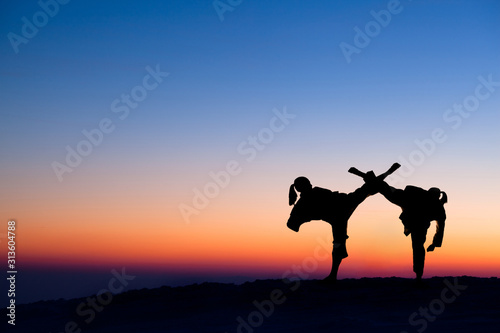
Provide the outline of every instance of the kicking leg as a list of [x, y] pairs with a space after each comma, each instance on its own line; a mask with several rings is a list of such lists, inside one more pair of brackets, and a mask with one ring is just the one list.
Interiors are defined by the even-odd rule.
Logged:
[[387, 200], [396, 205], [401, 206], [403, 202], [403, 195], [404, 191], [400, 189], [397, 189], [389, 185], [384, 181], [376, 180], [375, 182], [375, 186], [379, 193], [383, 195]]

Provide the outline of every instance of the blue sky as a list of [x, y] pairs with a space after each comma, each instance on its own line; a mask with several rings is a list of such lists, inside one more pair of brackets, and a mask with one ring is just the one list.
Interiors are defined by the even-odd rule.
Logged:
[[[109, 112], [110, 101], [140, 82], [146, 66], [158, 64], [171, 75], [164, 87], [139, 111], [146, 116], [133, 119], [138, 125], [151, 119], [162, 131], [166, 139], [173, 137], [187, 145], [197, 145], [199, 137], [217, 143], [251, 128], [247, 124], [273, 107], [285, 105], [299, 109], [311, 119], [318, 118], [325, 129], [346, 130], [335, 126], [340, 120], [367, 117], [379, 125], [403, 128], [439, 121], [435, 115], [472, 89], [477, 75], [498, 74], [498, 19], [499, 5], [492, 1], [431, 4], [425, 1], [401, 2], [401, 9], [360, 54], [353, 54], [351, 63], [347, 64], [339, 46], [340, 42], [353, 43], [355, 25], [361, 27], [373, 19], [369, 12], [387, 9], [387, 1], [305, 3], [300, 1], [274, 1], [270, 3], [244, 1], [231, 12], [226, 12], [221, 23], [210, 1], [133, 2], [89, 2], [61, 5], [59, 12], [28, 44], [19, 46], [19, 54], [14, 53], [7, 38], [2, 39], [3, 101], [7, 123], [42, 136], [42, 141], [49, 140], [48, 130], [71, 140], [71, 134], [83, 124], [92, 124]], [[2, 21], [3, 32], [20, 32], [21, 16], [29, 17], [41, 8], [34, 1], [6, 7]], [[35, 124], [20, 126], [20, 122], [40, 118], [49, 123], [46, 127]], [[371, 130], [366, 122], [359, 125], [364, 130]], [[312, 120], [316, 129], [321, 125]]]

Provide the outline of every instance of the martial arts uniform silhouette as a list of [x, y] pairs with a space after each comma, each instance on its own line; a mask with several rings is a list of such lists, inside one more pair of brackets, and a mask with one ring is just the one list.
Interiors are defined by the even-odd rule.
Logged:
[[436, 231], [432, 243], [427, 249], [428, 252], [433, 251], [435, 247], [441, 247], [443, 239], [446, 216], [445, 210], [443, 205], [447, 202], [447, 195], [439, 189], [434, 187], [427, 190], [414, 186], [409, 185], [403, 190], [392, 187], [385, 182], [380, 182], [378, 188], [380, 193], [391, 202], [401, 207], [403, 211], [399, 217], [404, 226], [404, 232], [406, 236], [411, 235], [413, 254], [413, 270], [416, 274], [417, 281], [421, 280], [424, 269], [425, 253], [424, 244], [426, 240], [427, 230], [430, 226], [431, 221], [436, 221]]
[[[331, 282], [336, 281], [338, 269], [342, 259], [348, 256], [346, 248], [347, 230], [347, 226], [348, 220], [358, 205], [366, 199], [369, 195], [374, 194], [373, 189], [368, 182], [350, 194], [335, 192], [326, 189], [312, 186], [306, 177], [300, 177], [295, 180], [293, 185], [291, 185], [289, 195], [289, 204], [294, 205], [287, 223], [288, 227], [297, 232], [302, 224], [314, 220], [322, 220], [328, 223], [332, 226], [333, 239], [332, 266], [331, 272], [325, 280]], [[297, 195], [295, 189], [300, 193], [300, 199], [295, 203]]]

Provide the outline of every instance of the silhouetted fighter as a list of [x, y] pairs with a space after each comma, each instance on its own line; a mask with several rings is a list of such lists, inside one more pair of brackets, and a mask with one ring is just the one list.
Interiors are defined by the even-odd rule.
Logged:
[[[368, 196], [377, 193], [375, 179], [383, 180], [388, 175], [396, 170], [400, 164], [395, 164], [385, 173], [375, 178], [374, 172], [369, 172], [364, 178], [365, 184], [349, 194], [330, 191], [330, 190], [318, 187], [312, 187], [310, 181], [305, 177], [298, 177], [290, 187], [289, 194], [289, 204], [294, 205], [287, 223], [287, 226], [294, 231], [298, 232], [301, 225], [312, 220], [322, 220], [328, 223], [332, 226], [333, 239], [332, 262], [332, 268], [330, 274], [324, 279], [329, 282], [336, 282], [338, 269], [342, 259], [348, 256], [346, 248], [347, 232], [347, 222], [350, 217], [359, 204], [365, 200]], [[297, 195], [296, 191], [300, 193], [300, 198], [296, 203]]]
[[429, 252], [442, 245], [446, 216], [444, 205], [447, 201], [447, 197], [446, 193], [435, 187], [426, 190], [412, 185], [406, 186], [404, 190], [393, 188], [383, 181], [379, 181], [378, 191], [391, 202], [401, 207], [403, 211], [399, 217], [404, 226], [404, 233], [406, 236], [411, 235], [413, 254], [413, 270], [416, 274], [416, 280], [420, 283], [424, 270], [425, 252], [424, 245], [426, 238], [427, 231], [432, 221], [436, 220], [436, 231], [432, 243], [428, 246], [427, 251]]

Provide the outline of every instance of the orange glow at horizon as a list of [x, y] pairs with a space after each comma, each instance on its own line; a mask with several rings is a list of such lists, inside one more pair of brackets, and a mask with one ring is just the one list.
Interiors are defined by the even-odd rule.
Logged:
[[[23, 202], [18, 202], [8, 209], [17, 213], [17, 249], [20, 262], [26, 267], [48, 266], [86, 268], [120, 264], [154, 270], [184, 272], [215, 272], [256, 274], [278, 276], [291, 268], [313, 258], [317, 266], [310, 275], [319, 278], [328, 275], [331, 263], [332, 234], [330, 226], [321, 220], [303, 224], [298, 234], [285, 227], [291, 209], [286, 202], [286, 193], [260, 192], [262, 186], [249, 180], [235, 184], [232, 191], [217, 198], [188, 224], [183, 221], [178, 209], [178, 201], [163, 196], [160, 190], [156, 192], [145, 191], [142, 197], [131, 197], [127, 194], [94, 193], [91, 186], [74, 191], [73, 184], [63, 184], [65, 190], [79, 194], [64, 196], [64, 191], [39, 196], [31, 210], [24, 210]], [[362, 203], [349, 221], [347, 246], [349, 257], [342, 262], [338, 277], [389, 276], [412, 276], [411, 239], [403, 235], [403, 227], [398, 217], [401, 211], [378, 194]], [[466, 206], [452, 201], [445, 206], [448, 214], [443, 246], [426, 255], [425, 276], [454, 274], [465, 275], [498, 276], [500, 252], [500, 225], [491, 217], [497, 214], [492, 207], [485, 209], [479, 200], [470, 200]], [[345, 183], [336, 184], [341, 188], [354, 189], [361, 181], [348, 179]], [[434, 222], [428, 230], [426, 246], [430, 244], [435, 229]], [[471, 220], [477, 225], [488, 225], [488, 232], [471, 227]], [[128, 185], [118, 184], [118, 191], [129, 193], [121, 188]], [[481, 208], [481, 215], [471, 214]], [[458, 195], [449, 197], [459, 200]]]

